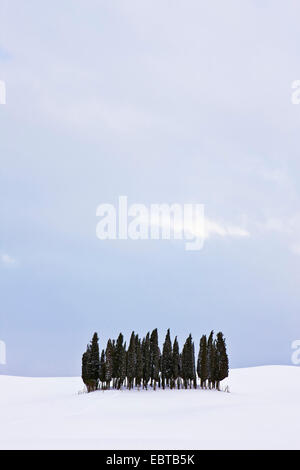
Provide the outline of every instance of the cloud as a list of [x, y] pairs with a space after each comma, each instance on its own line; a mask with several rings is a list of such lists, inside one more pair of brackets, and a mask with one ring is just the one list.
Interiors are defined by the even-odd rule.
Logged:
[[45, 98], [41, 101], [41, 108], [42, 112], [49, 116], [55, 123], [60, 123], [66, 126], [70, 129], [87, 132], [98, 135], [100, 131], [106, 132], [107, 131], [120, 134], [135, 134], [144, 129], [155, 126], [166, 125], [166, 121], [161, 118], [132, 105], [118, 105], [104, 99], [100, 96], [95, 96], [91, 98], [81, 99], [74, 100], [74, 96], [69, 96], [69, 99], [65, 98], [58, 101], [53, 94], [53, 96]]
[[271, 217], [267, 218], [264, 222], [256, 222], [254, 225], [254, 231], [258, 231], [261, 235], [264, 233], [271, 235], [276, 234], [284, 239], [291, 253], [296, 255], [300, 255], [300, 216], [299, 212], [294, 214], [286, 217]]
[[5, 253], [0, 254], [2, 263], [3, 264], [6, 266], [11, 266], [16, 264], [16, 259], [15, 259], [9, 255]]
[[204, 226], [205, 226], [205, 238], [210, 238], [211, 236], [228, 237], [246, 237], [250, 236], [250, 232], [245, 229], [241, 227], [232, 225], [225, 225], [212, 220], [206, 218]]
[[296, 237], [300, 234], [300, 214], [296, 213], [287, 217], [273, 217], [267, 218], [265, 222], [257, 225], [261, 230], [266, 231], [276, 232]]
[[150, 220], [150, 225], [158, 227], [161, 229], [167, 229], [171, 226], [174, 233], [188, 233], [192, 236], [207, 240], [213, 237], [219, 237], [223, 238], [228, 237], [237, 238], [250, 237], [250, 232], [242, 227], [229, 224], [220, 223], [206, 217], [200, 218], [197, 221], [185, 219], [186, 222], [173, 220], [170, 222], [169, 217], [163, 217], [159, 220]]
[[266, 221], [262, 223], [258, 223], [257, 225], [260, 230], [264, 232], [276, 232], [284, 234], [292, 234], [295, 228], [294, 226], [294, 222], [292, 218], [288, 219], [288, 218], [271, 217], [266, 220]]
[[274, 169], [266, 169], [262, 170], [261, 175], [262, 176], [264, 180], [269, 181], [273, 183], [275, 183], [279, 185], [289, 185], [291, 184], [290, 179], [286, 171], [280, 168], [276, 168]]
[[300, 256], [300, 243], [298, 242], [299, 243], [295, 243], [290, 246], [290, 251], [296, 255]]
[[[142, 204], [133, 204], [127, 208], [127, 197], [119, 198], [119, 208], [120, 210], [119, 217], [124, 208], [122, 204], [126, 204], [124, 216], [137, 218], [133, 226], [142, 226], [145, 238], [148, 238], [150, 228], [151, 238], [159, 238], [161, 232], [164, 238], [170, 238], [172, 232], [175, 239], [189, 238], [194, 237], [199, 239], [206, 240], [212, 237], [232, 237], [236, 238], [249, 237], [250, 233], [246, 228], [235, 225], [222, 223], [206, 217], [204, 213], [204, 204], [179, 204], [175, 203], [171, 205], [167, 204], [153, 204], [148, 208]], [[103, 215], [101, 205], [97, 210], [97, 215]], [[123, 226], [124, 230], [127, 230], [127, 226]], [[108, 211], [105, 207], [104, 212]]]

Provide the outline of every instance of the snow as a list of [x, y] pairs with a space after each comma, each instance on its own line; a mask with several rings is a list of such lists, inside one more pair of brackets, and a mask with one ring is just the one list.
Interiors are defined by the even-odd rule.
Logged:
[[264, 366], [231, 370], [229, 378], [222, 383], [222, 387], [229, 383], [230, 393], [204, 390], [111, 391], [77, 394], [84, 387], [80, 378], [32, 378], [0, 376], [0, 418], [1, 422], [0, 449], [188, 449], [300, 449], [300, 369], [295, 366]]

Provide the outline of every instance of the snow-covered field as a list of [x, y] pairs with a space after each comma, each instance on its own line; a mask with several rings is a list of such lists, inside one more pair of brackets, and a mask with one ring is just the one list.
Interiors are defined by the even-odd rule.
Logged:
[[83, 388], [81, 378], [31, 378], [0, 376], [0, 449], [7, 449], [151, 449], [300, 449], [300, 368], [293, 366], [265, 366], [252, 368], [231, 370], [228, 381], [230, 393], [197, 390], [147, 391], [101, 391], [88, 394], [77, 394]]

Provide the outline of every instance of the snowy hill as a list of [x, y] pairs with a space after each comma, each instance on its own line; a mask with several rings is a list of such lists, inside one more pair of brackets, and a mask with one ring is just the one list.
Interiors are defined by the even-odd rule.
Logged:
[[197, 390], [119, 391], [96, 392], [89, 394], [77, 394], [84, 387], [80, 378], [31, 378], [0, 376], [0, 396], [1, 416], [0, 449], [90, 448], [119, 449], [270, 449], [300, 449], [300, 368], [293, 366], [265, 366], [252, 368], [231, 370], [228, 380], [221, 384], [229, 383], [230, 393]]

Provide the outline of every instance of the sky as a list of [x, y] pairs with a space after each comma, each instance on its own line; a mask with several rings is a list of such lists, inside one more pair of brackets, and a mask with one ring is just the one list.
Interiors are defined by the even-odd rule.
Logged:
[[[6, 364], [0, 364], [0, 374], [40, 376], [80, 375], [82, 354], [94, 331], [98, 332], [102, 349], [109, 337], [116, 337], [121, 330], [128, 340], [131, 330], [143, 335], [157, 326], [161, 342], [170, 326], [172, 338], [177, 334], [181, 345], [191, 331], [197, 348], [201, 334], [222, 330], [226, 338], [231, 367], [244, 367], [268, 364], [291, 364], [291, 343], [300, 338], [299, 308], [300, 304], [300, 166], [299, 151], [300, 105], [292, 104], [292, 83], [300, 78], [299, 51], [299, 2], [270, 0], [242, 1], [116, 0], [112, 2], [102, 0], [28, 1], [2, 0], [0, 6], [0, 78], [6, 85], [6, 105], [0, 104], [0, 339], [6, 343]], [[202, 251], [187, 252], [181, 240], [99, 240], [96, 236], [96, 208], [103, 203], [117, 205], [119, 195], [126, 195], [130, 204], [203, 204], [209, 228]]]

